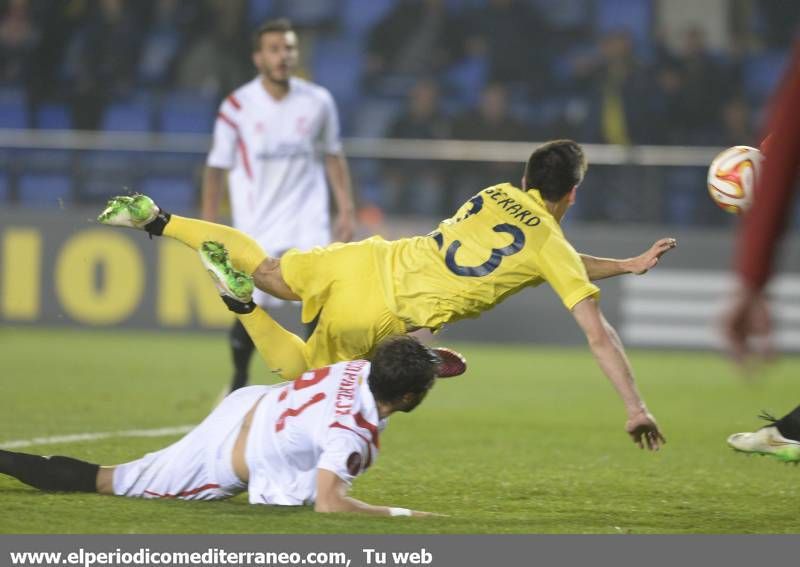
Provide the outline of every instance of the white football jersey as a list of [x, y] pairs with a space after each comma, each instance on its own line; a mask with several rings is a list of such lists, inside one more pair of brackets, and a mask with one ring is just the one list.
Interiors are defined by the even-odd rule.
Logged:
[[207, 159], [207, 166], [227, 169], [233, 225], [256, 239], [269, 255], [278, 256], [290, 248], [305, 250], [330, 243], [329, 199], [324, 164], [325, 155], [341, 153], [341, 146], [338, 117], [334, 101], [326, 89], [303, 79], [291, 78], [289, 91], [283, 99], [277, 101], [264, 89], [259, 76], [239, 88], [221, 103], [214, 128], [213, 145]]
[[250, 474], [248, 489], [250, 502], [254, 504], [295, 505], [310, 504], [315, 500], [317, 468], [329, 470], [348, 483], [365, 470], [375, 461], [379, 448], [379, 435], [387, 421], [379, 420], [378, 409], [367, 382], [371, 363], [361, 360], [340, 363], [305, 373], [297, 380], [269, 389], [255, 411], [247, 443], [246, 459]]

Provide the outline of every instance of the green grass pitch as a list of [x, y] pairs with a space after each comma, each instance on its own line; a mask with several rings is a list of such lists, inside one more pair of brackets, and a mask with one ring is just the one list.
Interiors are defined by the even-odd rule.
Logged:
[[[316, 514], [308, 508], [250, 507], [243, 496], [224, 502], [148, 501], [90, 495], [42, 494], [4, 475], [0, 480], [0, 533], [751, 533], [798, 533], [799, 469], [773, 460], [736, 454], [725, 446], [726, 435], [760, 426], [755, 416], [763, 407], [782, 415], [800, 401], [800, 358], [785, 358], [753, 384], [736, 377], [728, 363], [714, 354], [661, 351], [630, 352], [641, 390], [669, 440], [663, 451], [652, 455], [635, 447], [623, 432], [624, 416], [621, 404], [585, 349], [457, 344], [471, 364], [466, 376], [438, 383], [425, 403], [412, 414], [395, 416], [382, 437], [382, 455], [374, 467], [354, 485], [353, 495], [369, 502], [437, 511], [447, 518], [373, 518]], [[229, 375], [228, 352], [223, 336], [18, 329], [0, 328], [0, 449], [8, 442], [46, 436], [156, 428], [195, 423], [207, 413]], [[24, 451], [45, 454], [63, 454], [106, 464], [122, 462], [167, 445], [177, 436], [120, 438], [32, 446]], [[260, 362], [253, 359], [256, 378], [267, 379]]]

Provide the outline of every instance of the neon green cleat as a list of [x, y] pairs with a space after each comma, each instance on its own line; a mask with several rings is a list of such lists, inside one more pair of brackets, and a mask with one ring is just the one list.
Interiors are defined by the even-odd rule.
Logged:
[[784, 462], [800, 462], [800, 442], [783, 437], [775, 426], [767, 426], [753, 432], [736, 433], [727, 438], [727, 442], [733, 449], [740, 452], [770, 455]]
[[201, 246], [199, 252], [202, 262], [214, 281], [217, 288], [221, 295], [229, 297], [243, 303], [249, 303], [252, 299], [252, 295], [254, 287], [253, 278], [249, 275], [234, 268], [230, 261], [229, 254], [222, 243], [211, 241], [206, 241]]
[[118, 196], [109, 200], [106, 207], [97, 219], [100, 223], [108, 225], [142, 229], [159, 215], [160, 209], [150, 197], [142, 194], [135, 194], [131, 196]]

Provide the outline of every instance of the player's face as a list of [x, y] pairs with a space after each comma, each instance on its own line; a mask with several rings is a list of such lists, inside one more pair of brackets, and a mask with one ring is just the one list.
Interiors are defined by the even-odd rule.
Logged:
[[409, 393], [404, 395], [399, 405], [395, 409], [395, 411], [405, 412], [409, 412], [416, 408], [424, 399], [434, 382], [432, 382], [428, 389], [421, 393]]
[[269, 81], [281, 84], [287, 84], [297, 64], [298, 56], [297, 38], [295, 32], [274, 32], [262, 34], [260, 41], [260, 49], [253, 54], [253, 60], [256, 67], [262, 75]]

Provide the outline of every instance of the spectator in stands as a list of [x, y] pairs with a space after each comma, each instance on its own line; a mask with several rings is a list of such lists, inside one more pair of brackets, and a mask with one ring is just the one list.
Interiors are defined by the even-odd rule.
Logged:
[[69, 63], [73, 79], [72, 98], [73, 125], [80, 129], [96, 129], [100, 127], [105, 106], [110, 100], [123, 97], [130, 93], [135, 81], [135, 72], [138, 56], [142, 22], [138, 17], [141, 7], [121, 0], [101, 0], [91, 4], [87, 16], [73, 38], [73, 55]]
[[368, 38], [365, 77], [365, 85], [371, 89], [391, 92], [405, 88], [417, 78], [438, 72], [460, 56], [461, 52], [463, 26], [448, 13], [445, 0], [400, 0], [395, 6], [371, 31]]
[[530, 86], [536, 94], [544, 92], [551, 86], [549, 58], [553, 55], [549, 51], [551, 32], [546, 21], [535, 10], [532, 4], [516, 0], [490, 0], [486, 4], [468, 14], [465, 26], [468, 31], [467, 45], [470, 53], [474, 55], [485, 55], [488, 63], [488, 78], [489, 82], [524, 83]]
[[680, 79], [677, 114], [680, 144], [701, 145], [712, 144], [720, 131], [722, 123], [721, 109], [727, 92], [729, 92], [731, 83], [723, 68], [709, 51], [706, 40], [705, 30], [696, 26], [687, 29], [684, 42], [685, 50], [678, 58]]
[[648, 113], [651, 109], [649, 105], [652, 93], [652, 84], [646, 69], [634, 53], [630, 33], [621, 30], [612, 32], [601, 38], [598, 51], [595, 55], [575, 60], [574, 77], [578, 86], [588, 93], [591, 99], [591, 108], [587, 120], [585, 137], [595, 142], [625, 145], [649, 142]]
[[[452, 138], [460, 140], [477, 140], [522, 141], [528, 139], [528, 133], [525, 125], [510, 112], [507, 89], [503, 84], [495, 83], [489, 85], [482, 91], [479, 106], [469, 110], [454, 119], [452, 126]], [[450, 186], [454, 193], [448, 196], [449, 202], [448, 207], [452, 209], [469, 198], [475, 191], [475, 186], [486, 187], [504, 181], [516, 183], [519, 169], [511, 162], [467, 163], [461, 162], [454, 172], [455, 184]]]
[[[414, 161], [405, 161], [399, 162], [389, 162], [385, 170], [387, 186], [387, 201], [385, 205], [391, 213], [413, 213], [434, 216], [440, 214], [443, 209], [444, 163], [424, 160]], [[432, 80], [426, 79], [418, 82], [410, 92], [406, 108], [393, 122], [387, 134], [390, 138], [413, 139], [441, 139], [450, 137], [449, 121], [439, 106], [439, 86]]]
[[40, 31], [39, 39], [31, 54], [31, 68], [36, 70], [26, 74], [25, 81], [29, 120], [32, 126], [39, 126], [35, 119], [37, 109], [43, 101], [57, 101], [62, 102], [65, 97], [64, 86], [59, 80], [64, 57], [72, 35], [84, 14], [74, 6], [65, 2], [33, 4], [31, 8]]
[[176, 86], [201, 92], [210, 96], [219, 96], [232, 91], [249, 78], [251, 74], [251, 70], [247, 63], [250, 57], [247, 34], [243, 33], [245, 12], [245, 3], [241, 0], [210, 0], [207, 4], [207, 15], [198, 32], [178, 61]]
[[40, 31], [32, 17], [29, 0], [11, 0], [7, 4], [6, 8], [0, 19], [0, 84], [11, 84], [18, 83], [25, 79], [29, 71], [31, 60], [31, 55], [40, 38]]
[[154, 0], [147, 14], [147, 28], [143, 34], [142, 56], [139, 64], [138, 75], [140, 80], [146, 83], [160, 86], [166, 84], [174, 73], [177, 57], [185, 47], [191, 34], [191, 28], [202, 25], [203, 4], [189, 0]]
[[[634, 52], [630, 33], [621, 30], [612, 32], [601, 38], [597, 54], [574, 61], [574, 77], [577, 87], [587, 93], [589, 98], [589, 111], [584, 123], [584, 139], [598, 143], [626, 145], [651, 143], [659, 128], [653, 128], [654, 92], [651, 77]], [[589, 220], [625, 220], [642, 217], [642, 212], [648, 205], [644, 192], [640, 191], [641, 171], [634, 167], [621, 165], [612, 167], [596, 167], [586, 181], [585, 197], [578, 212]]]

